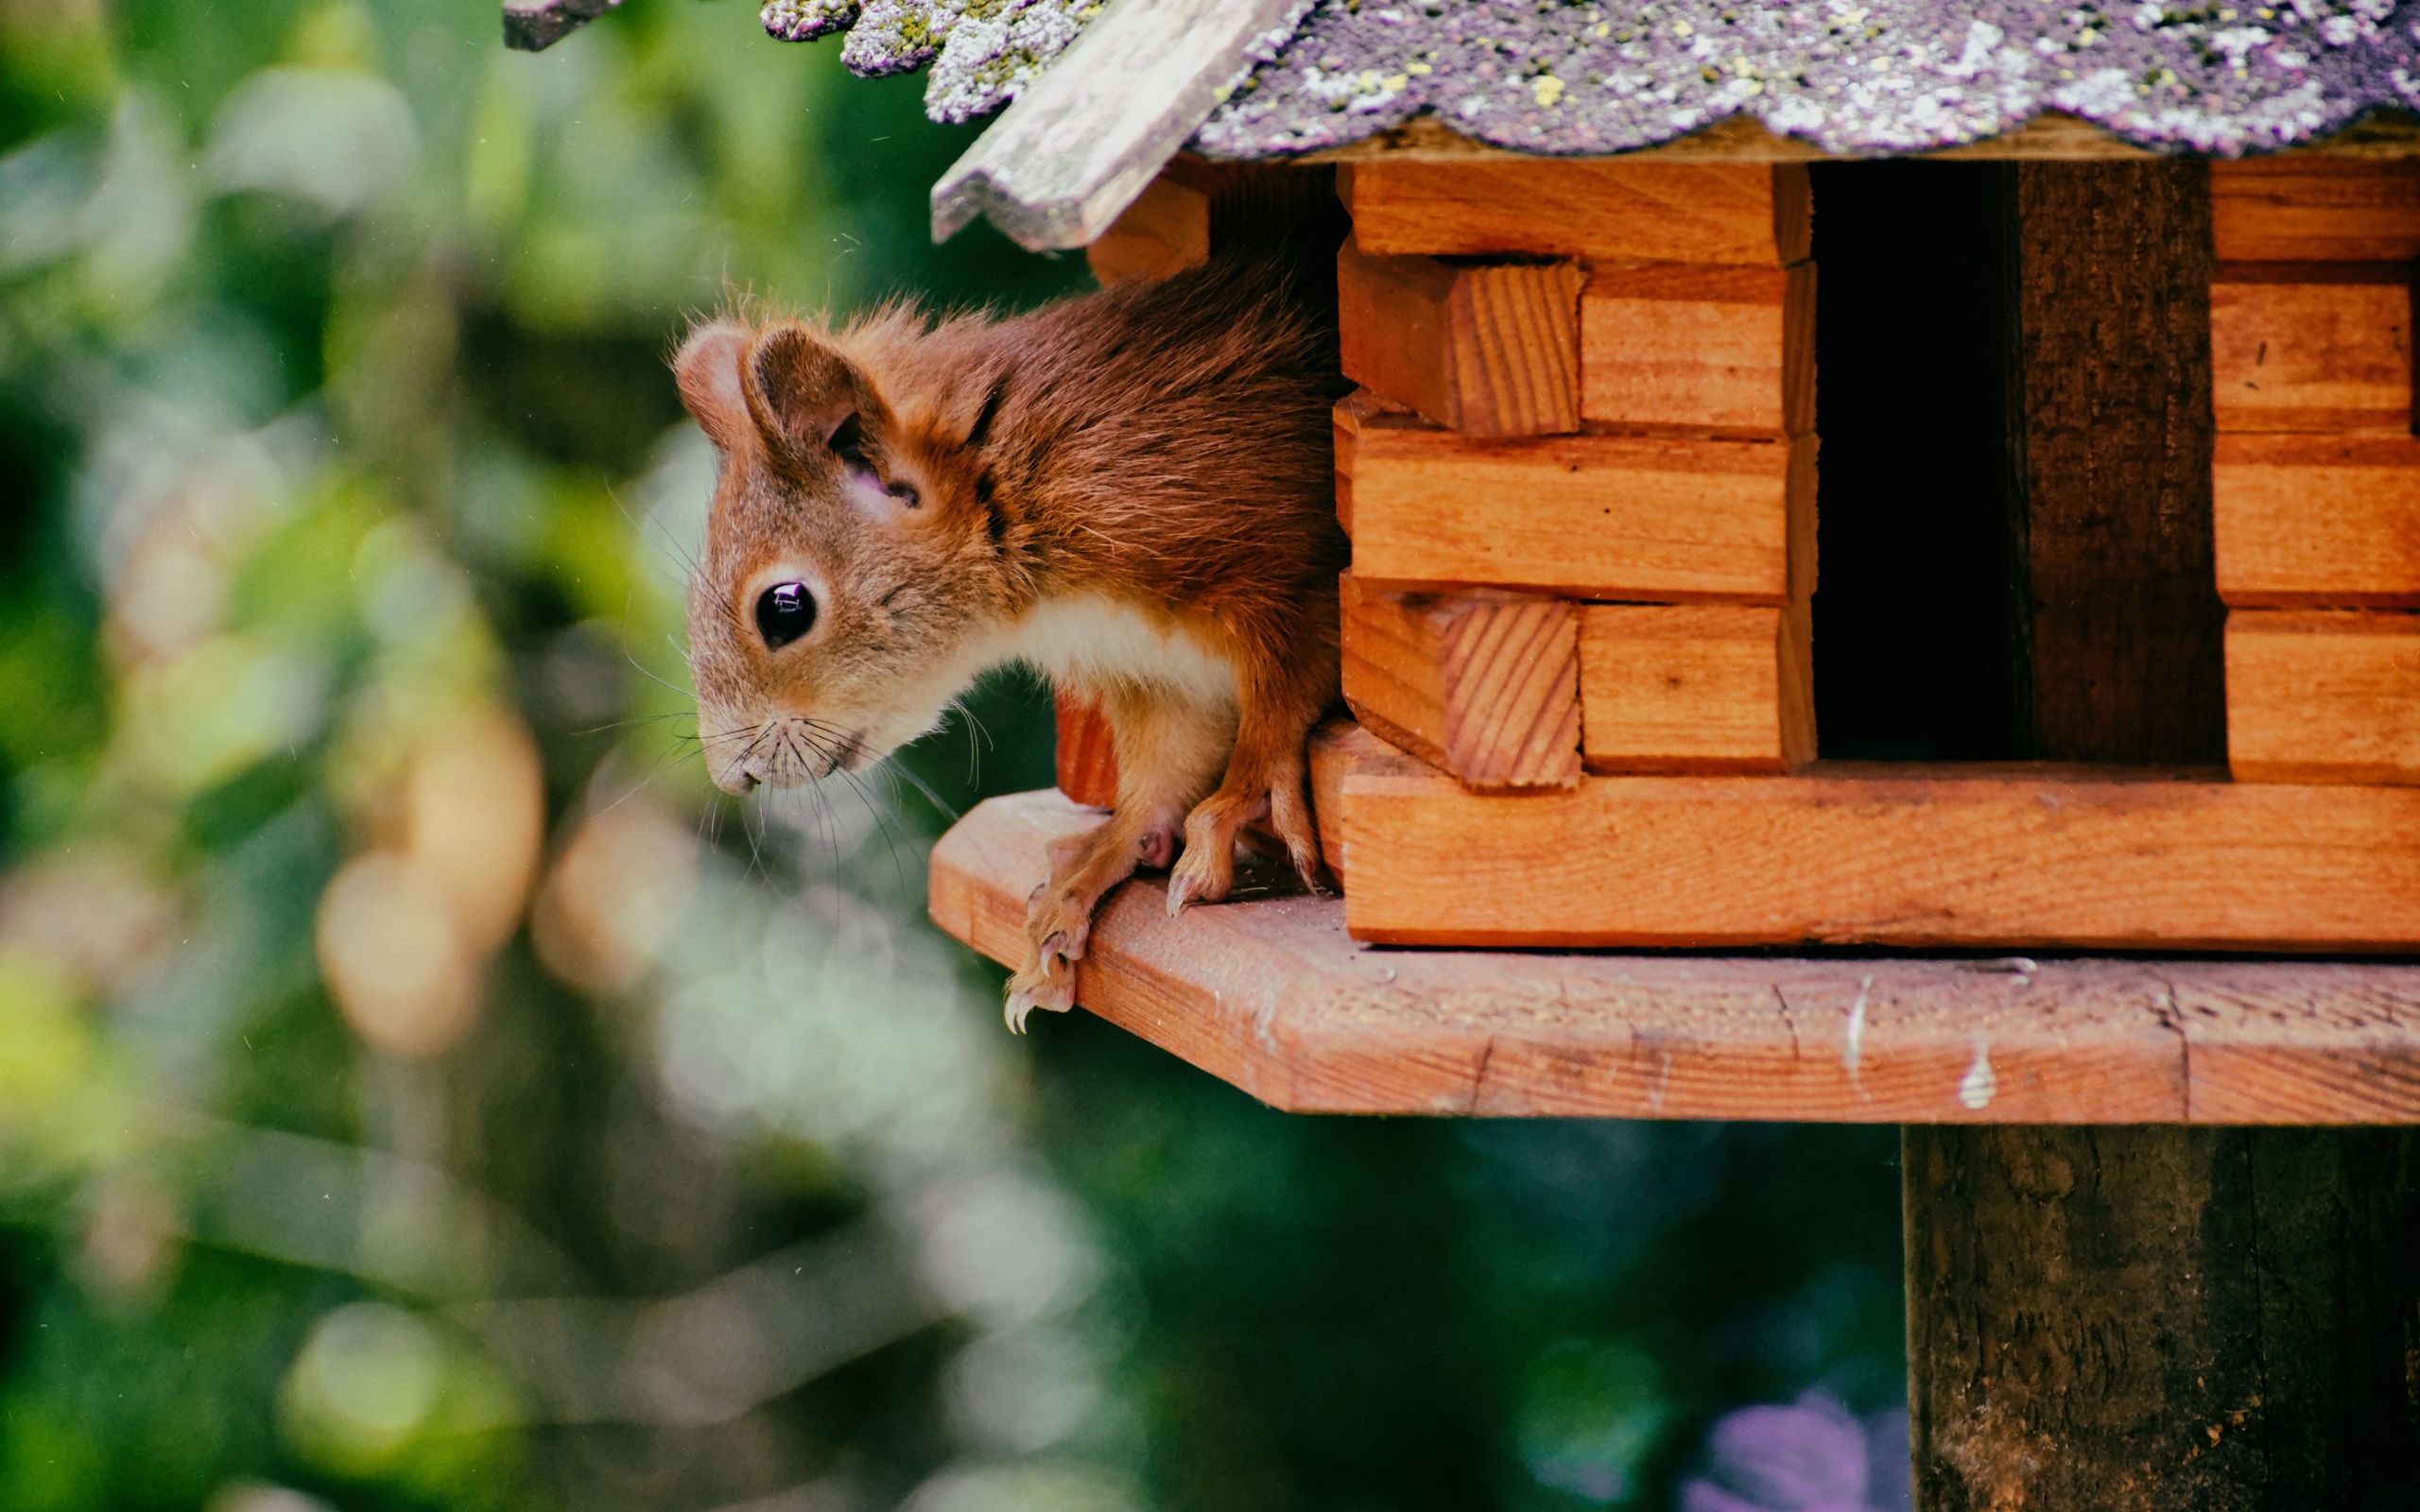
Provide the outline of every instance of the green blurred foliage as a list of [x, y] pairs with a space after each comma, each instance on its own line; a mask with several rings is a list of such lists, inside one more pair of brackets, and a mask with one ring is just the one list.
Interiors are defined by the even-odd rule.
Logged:
[[[712, 1508], [974, 1512], [1660, 1505], [1713, 1412], [1821, 1383], [1860, 1407], [1896, 1392], [1895, 1180], [1888, 1131], [1285, 1118], [1081, 1015], [1012, 1043], [997, 1023], [999, 977], [923, 923], [923, 848], [959, 808], [1049, 780], [1046, 702], [1029, 680], [1002, 676], [871, 785], [729, 803], [702, 781], [679, 650], [683, 575], [713, 464], [681, 416], [664, 360], [689, 318], [717, 309], [852, 308], [887, 296], [1023, 305], [1081, 287], [1081, 263], [1018, 252], [984, 227], [933, 247], [925, 189], [975, 133], [925, 122], [916, 79], [849, 80], [831, 48], [767, 43], [746, 0], [639, 0], [537, 58], [502, 51], [492, 0], [28, 0], [0, 9], [0, 1506], [32, 1509]], [[509, 835], [526, 833], [538, 894], [513, 881]]]

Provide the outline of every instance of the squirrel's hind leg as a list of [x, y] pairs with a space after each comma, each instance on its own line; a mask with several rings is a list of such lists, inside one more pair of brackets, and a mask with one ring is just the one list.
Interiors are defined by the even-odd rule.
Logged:
[[1233, 739], [1232, 717], [1225, 710], [1204, 710], [1173, 701], [1164, 693], [1120, 690], [1098, 700], [1112, 729], [1119, 774], [1117, 802], [1109, 819], [1092, 830], [1056, 841], [1048, 848], [1049, 876], [1029, 899], [1027, 924], [1028, 962], [1010, 982], [1005, 1015], [1011, 1028], [1020, 1033], [1034, 1009], [1064, 1011], [1075, 1005], [1075, 963], [1085, 955], [1093, 916], [1104, 894], [1140, 868], [1169, 866], [1183, 816], [1217, 781]]
[[1306, 794], [1308, 735], [1327, 701], [1316, 679], [1294, 678], [1247, 688], [1234, 748], [1219, 788], [1193, 808], [1184, 822], [1184, 853], [1171, 873], [1167, 907], [1173, 916], [1193, 902], [1223, 901], [1233, 885], [1236, 843], [1246, 825], [1264, 819], [1286, 847], [1291, 862], [1306, 886], [1317, 889], [1323, 875], [1314, 817]]

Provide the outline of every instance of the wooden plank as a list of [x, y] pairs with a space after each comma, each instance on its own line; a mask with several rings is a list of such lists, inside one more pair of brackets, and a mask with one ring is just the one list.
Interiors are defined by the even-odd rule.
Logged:
[[1816, 756], [1807, 614], [1798, 607], [1586, 605], [1580, 610], [1579, 660], [1583, 759], [1588, 771], [1599, 773], [1783, 773], [1801, 767]]
[[2253, 610], [2231, 611], [2225, 640], [2229, 754], [2232, 772], [2239, 782], [2420, 783], [2420, 614], [2347, 611]]
[[1348, 399], [1335, 411], [1340, 513], [1354, 541], [1354, 570], [1365, 588], [1408, 591], [1468, 586], [1515, 588], [1582, 597], [1683, 602], [1716, 600], [1780, 604], [1812, 591], [1815, 439], [1776, 437], [1762, 441], [1681, 437], [1597, 435], [1523, 438], [1470, 438], [1404, 415]]
[[1417, 257], [1375, 257], [1361, 253], [1349, 238], [1337, 254], [1342, 372], [1350, 379], [1453, 430], [1475, 436], [1526, 436], [1574, 432], [1580, 428], [1578, 303], [1583, 275], [1571, 263], [1477, 265]]
[[1102, 809], [1115, 807], [1118, 773], [1112, 730], [1104, 714], [1096, 706], [1070, 693], [1060, 690], [1053, 698], [1056, 732], [1055, 775], [1057, 790], [1076, 803]]
[[1803, 434], [1814, 429], [1815, 269], [1810, 262], [1785, 269], [1676, 266], [1599, 267], [1591, 278], [1580, 305], [1580, 411], [1586, 420], [1615, 426], [1667, 425], [1715, 430], [1750, 429]]
[[1580, 778], [1581, 721], [1577, 607], [1562, 600], [1483, 592], [1444, 594], [1400, 594], [1364, 591], [1349, 572], [1340, 582], [1343, 697], [1360, 721], [1388, 742], [1423, 758], [1476, 792], [1572, 787]]
[[2028, 590], [2015, 600], [2028, 725], [2019, 756], [2031, 760], [2212, 764], [2224, 760], [2223, 608], [2213, 586], [2209, 206], [2205, 163], [2168, 162], [2016, 165], [2017, 359], [2011, 453], [2023, 490], [2019, 562]]
[[[1369, 950], [1346, 937], [1343, 901], [1295, 894], [1166, 914], [1160, 878], [1132, 881], [1106, 900], [1078, 977], [1080, 1004], [1276, 1107], [1296, 1111], [1969, 1123], [2420, 1122], [2420, 967], [2215, 960], [1817, 958]], [[1006, 965], [1024, 952], [1024, 900], [1045, 873], [1047, 842], [1098, 820], [1049, 792], [988, 800], [942, 839], [931, 855], [930, 912], [944, 931]]]
[[1355, 937], [1381, 943], [1541, 948], [1634, 946], [1688, 949], [1808, 944], [2033, 949], [2405, 951], [2420, 944], [2420, 789], [2238, 783], [2155, 768], [1821, 764], [1790, 778], [1588, 777], [1571, 793], [1502, 798], [1476, 795], [1426, 771], [1356, 774], [1343, 782], [1343, 820], [1356, 870], [1347, 916]]
[[2420, 440], [2407, 436], [2221, 436], [2216, 445], [2213, 490], [2218, 592], [2227, 605], [2245, 608], [2420, 608]]
[[2420, 172], [2405, 162], [2283, 157], [2215, 162], [2210, 165], [2214, 246], [2221, 262], [2399, 262], [2420, 257]]
[[1409, 762], [1414, 759], [1368, 731], [1352, 719], [1340, 716], [1329, 719], [1313, 732], [1309, 745], [1309, 773], [1315, 820], [1323, 860], [1340, 893], [1347, 886], [1345, 833], [1342, 823], [1342, 783], [1347, 777], [1374, 764]]
[[1092, 244], [1127, 209], [1205, 120], [1260, 37], [1284, 19], [1288, 0], [1120, 0], [1092, 23], [1000, 113], [930, 189], [933, 238], [944, 241], [980, 214], [1028, 250], [1069, 249]]
[[1605, 260], [1762, 266], [1785, 266], [1808, 256], [1812, 215], [1804, 165], [1493, 157], [1439, 162], [1385, 157], [1353, 163], [1338, 180], [1362, 251], [1374, 255], [1498, 255], [1517, 253]]
[[[2290, 977], [2259, 987], [2239, 978], [2186, 973], [2170, 982], [2171, 1011], [2189, 1051], [2188, 1117], [2214, 1124], [2392, 1124], [2411, 1122], [2411, 1109], [2420, 1105], [2420, 1065], [2406, 1054], [2404, 1035], [2420, 1006], [2420, 984], [2410, 968], [2336, 967], [2308, 984]], [[2348, 980], [2361, 980], [2363, 990], [2348, 993], [2337, 989]], [[2336, 973], [2365, 971], [2375, 974], [2351, 979]]]
[[1097, 281], [1104, 286], [1134, 279], [1156, 280], [1208, 263], [1212, 245], [1212, 205], [1219, 182], [1214, 170], [1182, 157], [1172, 161], [1085, 250], [1088, 265]]
[[2222, 266], [2210, 294], [2214, 417], [2220, 432], [2335, 432], [2377, 429], [2409, 434], [2413, 421], [2411, 269], [2395, 264], [2238, 264]]

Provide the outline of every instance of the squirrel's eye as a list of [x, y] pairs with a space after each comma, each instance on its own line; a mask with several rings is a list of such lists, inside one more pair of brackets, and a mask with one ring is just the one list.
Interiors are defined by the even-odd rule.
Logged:
[[776, 650], [806, 635], [813, 626], [817, 611], [814, 597], [803, 583], [786, 582], [769, 587], [760, 596], [754, 609], [756, 625], [769, 650]]

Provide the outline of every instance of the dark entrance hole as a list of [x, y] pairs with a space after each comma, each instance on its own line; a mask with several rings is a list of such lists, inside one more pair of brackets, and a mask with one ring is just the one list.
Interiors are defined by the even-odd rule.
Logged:
[[1818, 272], [1819, 589], [1813, 600], [1815, 696], [1822, 756], [1840, 759], [1992, 760], [2024, 755], [2016, 628], [2021, 593], [2011, 537], [2008, 377], [2014, 290], [2008, 249], [2009, 171], [2003, 164], [1891, 162], [1814, 165], [1814, 252]]

